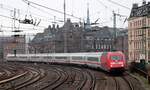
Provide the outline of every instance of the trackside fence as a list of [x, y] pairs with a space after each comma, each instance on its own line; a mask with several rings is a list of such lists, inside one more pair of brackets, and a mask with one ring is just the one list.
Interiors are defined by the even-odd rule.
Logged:
[[131, 67], [130, 68], [131, 72], [135, 72], [147, 79], [149, 84], [150, 84], [150, 69], [146, 67], [149, 66], [143, 61], [139, 62], [131, 62]]

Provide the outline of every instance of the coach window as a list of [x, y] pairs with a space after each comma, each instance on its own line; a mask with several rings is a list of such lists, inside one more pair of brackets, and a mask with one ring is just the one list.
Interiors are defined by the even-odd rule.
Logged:
[[67, 59], [67, 57], [55, 57], [55, 59]]
[[32, 58], [41, 58], [38, 56], [32, 56]]
[[94, 61], [98, 62], [100, 60], [96, 57], [88, 57], [87, 60], [90, 61]]
[[52, 59], [52, 57], [50, 56], [47, 56], [43, 58], [47, 59]]
[[82, 57], [78, 57], [74, 56], [71, 58], [74, 60], [82, 60]]
[[27, 58], [27, 56], [23, 56], [20, 58]]

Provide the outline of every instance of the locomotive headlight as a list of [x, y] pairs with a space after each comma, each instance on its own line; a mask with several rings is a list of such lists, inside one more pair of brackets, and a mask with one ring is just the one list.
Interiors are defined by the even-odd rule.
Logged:
[[122, 67], [125, 65], [121, 64]]
[[113, 62], [109, 63], [112, 64], [116, 64]]
[[112, 65], [109, 66], [112, 67]]

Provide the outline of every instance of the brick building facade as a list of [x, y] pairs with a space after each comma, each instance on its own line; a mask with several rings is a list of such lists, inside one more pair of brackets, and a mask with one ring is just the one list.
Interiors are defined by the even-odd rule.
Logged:
[[21, 35], [14, 37], [15, 36], [7, 37], [0, 37], [0, 44], [1, 42], [0, 49], [0, 58], [5, 58], [8, 53], [14, 53], [12, 54], [17, 53], [21, 53], [21, 54], [25, 53], [25, 44], [26, 46], [25, 39], [25, 35]]
[[150, 2], [146, 3], [145, 0], [142, 5], [143, 6], [138, 6], [138, 4], [133, 4], [132, 10], [128, 21], [129, 21], [128, 24], [128, 34], [129, 42], [128, 40], [129, 52], [129, 59], [130, 61], [134, 61], [138, 62], [142, 59], [147, 60], [145, 61], [150, 61], [150, 8], [149, 10], [150, 6]]

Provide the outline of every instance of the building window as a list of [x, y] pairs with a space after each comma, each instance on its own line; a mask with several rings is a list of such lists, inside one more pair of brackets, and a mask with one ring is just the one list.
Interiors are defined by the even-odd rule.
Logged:
[[146, 18], [144, 18], [142, 24], [143, 22], [143, 26], [146, 26]]
[[132, 27], [132, 22], [130, 22], [130, 27]]
[[148, 60], [150, 60], [150, 51], [149, 49], [148, 56]]
[[142, 22], [140, 19], [140, 27]]
[[148, 19], [148, 26], [150, 26], [150, 19]]
[[150, 42], [149, 40], [148, 44], [149, 50], [150, 48]]

